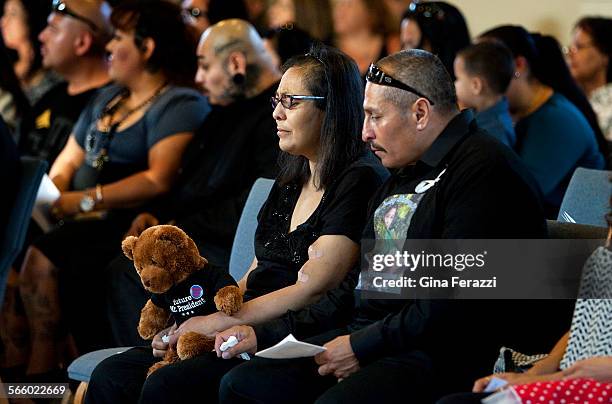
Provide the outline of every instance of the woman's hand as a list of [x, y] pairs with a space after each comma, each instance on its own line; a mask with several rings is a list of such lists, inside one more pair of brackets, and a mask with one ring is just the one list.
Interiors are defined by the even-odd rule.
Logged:
[[478, 393], [483, 392], [490, 381], [493, 377], [507, 381], [509, 386], [523, 384], [538, 382], [554, 381], [563, 379], [562, 372], [558, 372], [547, 374], [533, 374], [528, 372], [524, 373], [512, 373], [508, 372], [508, 373], [493, 374], [476, 380], [473, 387], [473, 392]]
[[177, 327], [175, 322], [175, 324], [161, 331], [155, 335], [151, 344], [153, 349], [153, 353], [154, 357], [164, 357], [169, 345], [167, 342], [163, 342], [162, 337], [171, 333], [175, 331]]
[[57, 218], [60, 219], [68, 216], [72, 216], [80, 212], [80, 204], [81, 200], [85, 195], [85, 193], [81, 191], [70, 191], [68, 192], [62, 192], [59, 198], [55, 202], [52, 206], [51, 210], [51, 214]]
[[129, 236], [134, 236], [138, 237], [143, 231], [150, 227], [155, 226], [159, 224], [159, 220], [155, 217], [149, 213], [144, 212], [140, 214], [133, 220], [130, 228], [127, 232], [124, 237], [125, 238]]
[[600, 382], [612, 383], [612, 356], [603, 356], [601, 357], [594, 357], [578, 361], [568, 368], [562, 371], [563, 377], [566, 379], [572, 379], [585, 378], [594, 379]]
[[182, 323], [175, 332], [170, 335], [170, 345], [174, 347], [176, 344], [179, 337], [184, 334], [191, 331], [208, 336], [208, 337], [215, 338], [217, 332], [224, 330], [234, 325], [235, 319], [221, 312], [217, 312], [206, 316], [199, 316], [193, 317]]
[[[215, 350], [218, 357], [223, 357], [223, 359], [230, 359], [244, 352], [252, 354], [257, 353], [257, 338], [254, 330], [251, 326], [243, 325], [232, 327], [224, 331], [217, 333], [215, 341]], [[228, 340], [230, 336], [235, 336], [239, 342], [233, 347], [228, 349], [224, 352], [221, 352], [220, 347], [224, 342]]]

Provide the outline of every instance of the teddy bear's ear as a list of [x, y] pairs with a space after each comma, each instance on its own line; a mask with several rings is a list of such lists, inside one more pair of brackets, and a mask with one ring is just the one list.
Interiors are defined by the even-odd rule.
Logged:
[[133, 252], [135, 244], [138, 239], [138, 237], [133, 236], [129, 236], [123, 240], [122, 245], [122, 249], [126, 257], [133, 261]]

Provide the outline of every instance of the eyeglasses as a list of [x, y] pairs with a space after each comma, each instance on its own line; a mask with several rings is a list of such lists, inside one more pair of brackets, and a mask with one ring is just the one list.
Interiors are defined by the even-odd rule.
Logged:
[[286, 109], [290, 109], [293, 107], [295, 100], [323, 100], [326, 98], [323, 96], [301, 95], [282, 94], [278, 96], [273, 96], [269, 99], [274, 110], [279, 103]]
[[65, 2], [62, 0], [52, 0], [52, 11], [64, 15], [69, 16], [86, 24], [94, 31], [97, 32], [101, 29], [97, 26], [94, 22], [87, 18], [77, 14], [73, 11], [69, 9]]
[[192, 7], [194, 8], [187, 8], [183, 10], [184, 14], [188, 17], [191, 17], [196, 19], [201, 18], [207, 18], [207, 13], [206, 11], [199, 8]]
[[562, 50], [563, 50], [564, 54], [576, 53], [584, 49], [590, 48], [596, 46], [592, 43], [586, 43], [584, 44], [576, 43], [568, 46], [564, 46]]
[[372, 83], [381, 85], [388, 86], [408, 91], [416, 95], [429, 101], [430, 105], [434, 105], [434, 102], [428, 97], [419, 91], [395, 79], [381, 70], [379, 67], [374, 64], [371, 64], [366, 75], [366, 80]]

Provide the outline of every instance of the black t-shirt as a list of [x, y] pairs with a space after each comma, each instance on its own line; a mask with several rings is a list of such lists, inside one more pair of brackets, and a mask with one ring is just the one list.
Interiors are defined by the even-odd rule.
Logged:
[[208, 265], [191, 275], [184, 281], [174, 286], [169, 290], [162, 294], [151, 294], [151, 301], [157, 306], [165, 309], [170, 310], [172, 316], [178, 325], [190, 318], [196, 316], [208, 315], [217, 311], [214, 301], [214, 297], [219, 290], [226, 286], [238, 286], [233, 279], [224, 269]]
[[94, 88], [75, 95], [69, 95], [67, 91], [68, 84], [63, 82], [56, 85], [41, 98], [33, 107], [31, 113], [31, 119], [25, 119], [21, 121], [17, 130], [19, 134], [19, 149], [21, 154], [37, 157], [46, 160], [51, 166], [65, 145], [81, 112], [98, 89]]
[[346, 168], [326, 190], [319, 205], [308, 219], [293, 231], [289, 233], [291, 217], [301, 191], [301, 186], [297, 184], [290, 184], [282, 186], [275, 182], [268, 198], [258, 215], [258, 226], [255, 237], [255, 249], [258, 265], [248, 276], [245, 298], [254, 298], [296, 283], [298, 270], [308, 261], [308, 248], [318, 238], [323, 235], [344, 235], [358, 243], [365, 222], [367, 205], [369, 198], [388, 174], [377, 159], [367, 152], [365, 156], [359, 159]]

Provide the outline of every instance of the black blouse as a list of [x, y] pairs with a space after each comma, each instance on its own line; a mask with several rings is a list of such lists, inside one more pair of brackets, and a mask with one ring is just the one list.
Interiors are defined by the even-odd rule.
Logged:
[[310, 217], [293, 231], [289, 233], [291, 217], [301, 191], [301, 185], [296, 183], [281, 186], [276, 181], [258, 216], [258, 226], [255, 237], [255, 252], [259, 265], [248, 275], [245, 299], [251, 299], [288, 286], [295, 284], [298, 272], [308, 259], [308, 247], [322, 235], [344, 235], [358, 243], [365, 223], [367, 205], [370, 197], [382, 183], [388, 174], [377, 159], [368, 152], [366, 156], [358, 159], [342, 172], [336, 180], [325, 191], [321, 201]]

